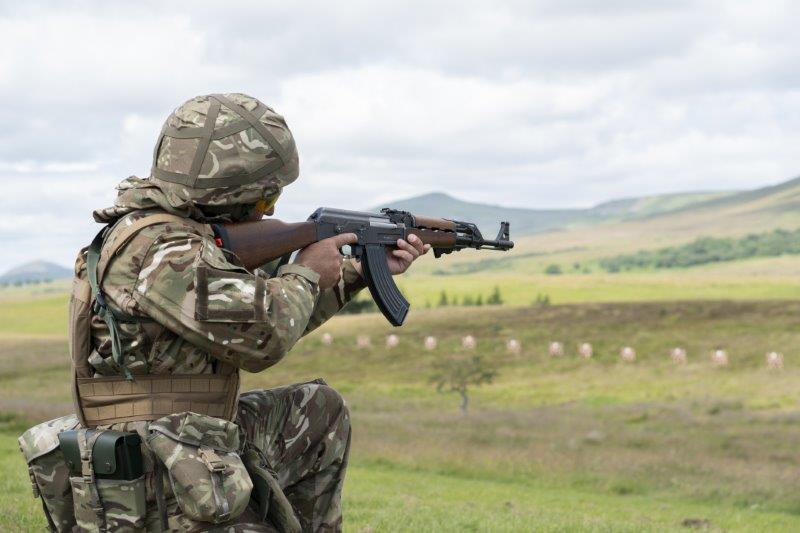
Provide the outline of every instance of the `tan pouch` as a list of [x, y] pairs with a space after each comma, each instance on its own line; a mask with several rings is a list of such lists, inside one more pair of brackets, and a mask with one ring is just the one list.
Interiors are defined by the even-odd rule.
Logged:
[[161, 418], [150, 423], [148, 443], [150, 448], [166, 466], [174, 495], [183, 513], [191, 519], [204, 522], [219, 523], [238, 517], [247, 507], [253, 487], [252, 481], [238, 453], [240, 447], [238, 426], [232, 422], [191, 412], [183, 412]]

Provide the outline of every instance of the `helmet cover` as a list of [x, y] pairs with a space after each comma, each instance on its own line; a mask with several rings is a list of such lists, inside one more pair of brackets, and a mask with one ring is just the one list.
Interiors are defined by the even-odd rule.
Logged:
[[299, 172], [297, 149], [292, 135], [283, 117], [253, 97], [238, 93], [205, 95], [193, 98], [179, 107], [167, 118], [155, 148], [150, 181], [164, 192], [172, 205], [193, 204], [198, 207], [218, 207], [250, 205], [279, 193], [282, 188], [295, 180]]

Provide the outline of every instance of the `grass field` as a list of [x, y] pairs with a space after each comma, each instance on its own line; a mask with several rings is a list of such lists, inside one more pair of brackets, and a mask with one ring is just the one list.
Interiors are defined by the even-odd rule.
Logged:
[[[414, 311], [400, 334], [400, 346], [389, 351], [382, 341], [392, 329], [377, 315], [342, 316], [300, 342], [288, 359], [263, 374], [245, 376], [245, 388], [265, 387], [323, 377], [344, 394], [352, 411], [354, 429], [352, 463], [345, 494], [346, 530], [355, 531], [677, 531], [695, 527], [718, 531], [791, 531], [800, 529], [800, 511], [797, 446], [800, 441], [800, 388], [800, 301], [698, 301], [690, 302], [592, 303], [535, 307], [446, 308]], [[69, 411], [63, 301], [44, 298], [33, 303], [7, 300], [0, 309], [17, 322], [0, 321], [0, 472], [0, 531], [28, 530], [43, 524], [36, 501], [32, 499], [14, 437], [29, 424]], [[478, 350], [499, 372], [496, 382], [472, 393], [472, 409], [467, 417], [459, 415], [457, 397], [437, 394], [428, 379], [438, 359], [466, 354], [459, 341], [468, 332], [478, 337]], [[764, 366], [764, 354], [772, 349], [785, 353], [786, 370], [772, 372]], [[718, 346], [730, 351], [731, 365], [720, 369], [711, 363], [708, 353]], [[690, 363], [676, 367], [666, 355], [675, 344], [687, 348]], [[593, 342], [596, 356], [588, 362], [575, 357], [575, 347], [582, 341]], [[549, 358], [546, 347], [552, 339], [564, 342], [569, 353], [562, 359]], [[633, 345], [639, 354], [636, 363], [622, 363], [617, 354], [623, 345]], [[504, 340], [520, 338], [524, 350], [518, 355], [505, 353]], [[436, 333], [440, 346], [433, 353], [421, 349], [423, 337]], [[373, 348], [356, 349], [356, 335], [371, 337]], [[333, 345], [324, 348], [319, 337], [324, 331], [334, 335]]]
[[[549, 275], [534, 273], [527, 274], [501, 269], [473, 274], [447, 275], [418, 274], [401, 277], [398, 281], [399, 287], [412, 304], [413, 312], [437, 306], [443, 290], [450, 300], [481, 297], [484, 303], [495, 287], [499, 288], [505, 304], [528, 307], [540, 296], [547, 296], [552, 304], [704, 300], [800, 300], [800, 256], [789, 257], [763, 258], [712, 265], [677, 271], [613, 274], [604, 273]], [[66, 324], [63, 316], [67, 298], [67, 284], [55, 284], [46, 292], [40, 287], [34, 297], [20, 289], [0, 289], [0, 327], [7, 335], [66, 336]], [[423, 260], [426, 265], [436, 264], [430, 257]]]
[[514, 305], [530, 305], [540, 295], [549, 297], [551, 303], [624, 302], [737, 299], [742, 300], [765, 299], [800, 299], [800, 277], [788, 275], [784, 276], [733, 273], [729, 275], [721, 275], [714, 270], [699, 268], [688, 272], [668, 272], [612, 274], [578, 274], [552, 275], [497, 272], [463, 275], [439, 276], [415, 276], [402, 279], [398, 284], [414, 307], [419, 308], [437, 305], [442, 291], [446, 292], [451, 300], [454, 296], [462, 303], [465, 297], [474, 298], [481, 294], [484, 302], [495, 286], [499, 287], [505, 302]]

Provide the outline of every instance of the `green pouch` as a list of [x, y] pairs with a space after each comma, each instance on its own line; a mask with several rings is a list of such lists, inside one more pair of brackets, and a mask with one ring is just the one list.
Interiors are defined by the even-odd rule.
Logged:
[[251, 479], [238, 453], [240, 447], [238, 426], [230, 421], [190, 412], [183, 412], [161, 418], [150, 423], [148, 445], [166, 467], [175, 497], [183, 513], [189, 518], [203, 522], [220, 523], [238, 517], [247, 507], [253, 487]]
[[[146, 492], [144, 475], [134, 480], [94, 478], [95, 489], [89, 484], [92, 483], [82, 476], [70, 477], [75, 518], [80, 531], [94, 532], [107, 531], [142, 531], [144, 528], [147, 508], [146, 503]], [[93, 498], [92, 493], [96, 489], [99, 496], [100, 507]]]
[[[102, 479], [133, 480], [137, 479], [144, 475], [141, 448], [141, 438], [137, 433], [114, 431], [85, 430], [88, 440], [98, 433], [92, 449], [92, 459], [95, 476]], [[61, 432], [58, 436], [71, 476], [82, 475], [81, 468], [81, 457], [78, 439], [79, 430]]]

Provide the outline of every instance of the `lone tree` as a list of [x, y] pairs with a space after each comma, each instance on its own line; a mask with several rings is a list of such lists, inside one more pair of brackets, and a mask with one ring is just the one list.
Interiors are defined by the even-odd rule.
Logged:
[[447, 293], [443, 290], [442, 290], [440, 294], [438, 305], [438, 306], [442, 307], [443, 306], [448, 306], [449, 304]]
[[437, 392], [442, 393], [457, 392], [461, 398], [460, 407], [462, 414], [466, 415], [469, 401], [468, 391], [470, 387], [478, 387], [486, 383], [490, 383], [498, 373], [478, 356], [473, 357], [452, 359], [438, 363], [436, 373], [432, 376], [430, 381], [436, 384]]
[[504, 301], [501, 294], [499, 286], [495, 286], [492, 292], [487, 299], [486, 303], [489, 305], [503, 305]]

